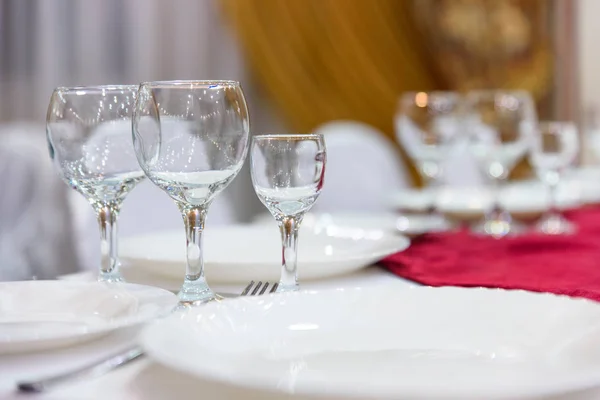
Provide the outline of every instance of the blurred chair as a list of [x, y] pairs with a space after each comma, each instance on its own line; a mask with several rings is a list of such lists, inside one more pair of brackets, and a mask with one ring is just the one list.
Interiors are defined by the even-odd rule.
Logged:
[[24, 123], [0, 125], [0, 281], [53, 278], [59, 275], [76, 271], [78, 265], [76, 253], [73, 249], [73, 237], [70, 213], [67, 201], [67, 187], [59, 178], [52, 167], [47, 148], [44, 126]]
[[443, 175], [442, 179], [444, 184], [450, 186], [470, 187], [475, 186], [481, 186], [487, 184], [487, 180], [469, 148], [468, 138], [463, 138], [457, 142], [453, 149], [442, 162], [443, 168]]
[[363, 123], [348, 121], [334, 121], [321, 126], [314, 132], [324, 134], [327, 150], [327, 162], [324, 188], [313, 209], [317, 212], [338, 212], [342, 211], [373, 212], [382, 212], [388, 210], [387, 204], [389, 195], [410, 185], [408, 174], [393, 144], [380, 132], [376, 129]]

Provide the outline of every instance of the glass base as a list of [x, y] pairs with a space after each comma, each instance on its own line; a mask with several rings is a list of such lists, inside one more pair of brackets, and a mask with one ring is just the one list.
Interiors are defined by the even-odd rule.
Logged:
[[300, 286], [298, 284], [292, 285], [284, 285], [280, 283], [279, 282], [277, 289], [276, 288], [276, 293], [294, 292], [300, 290]]
[[98, 276], [98, 281], [101, 282], [125, 282], [125, 280], [118, 271], [115, 271], [111, 272], [100, 272]]
[[471, 231], [475, 234], [484, 236], [488, 236], [498, 238], [523, 234], [527, 230], [523, 224], [514, 221], [509, 218], [493, 218], [491, 219], [486, 219], [477, 223], [471, 227]]
[[204, 279], [193, 281], [186, 279], [183, 284], [178, 294], [179, 300], [179, 306], [190, 307], [206, 303], [210, 301], [217, 300], [218, 298], [210, 288]]
[[575, 225], [569, 221], [563, 216], [560, 214], [548, 214], [543, 217], [536, 224], [534, 228], [536, 232], [548, 235], [567, 235], [574, 234], [577, 230]]

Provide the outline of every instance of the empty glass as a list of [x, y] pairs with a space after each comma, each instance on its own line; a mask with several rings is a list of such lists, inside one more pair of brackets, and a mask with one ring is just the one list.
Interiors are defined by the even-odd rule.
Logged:
[[541, 122], [538, 126], [537, 133], [530, 154], [530, 159], [539, 177], [547, 186], [549, 193], [549, 207], [547, 212], [536, 225], [535, 229], [539, 232], [547, 234], [569, 234], [575, 232], [575, 226], [564, 217], [557, 209], [556, 192], [563, 170], [571, 165], [577, 157], [579, 149], [579, 141], [577, 129], [574, 123], [568, 122]]
[[408, 155], [416, 164], [419, 172], [428, 187], [439, 184], [443, 175], [442, 161], [447, 157], [449, 148], [457, 137], [460, 127], [460, 117], [459, 113], [461, 101], [460, 96], [454, 92], [410, 92], [403, 95], [400, 100], [398, 113], [396, 117], [396, 133], [398, 140], [406, 151]]
[[491, 179], [493, 187], [493, 204], [491, 208], [486, 214], [484, 221], [474, 226], [473, 230], [478, 233], [499, 237], [520, 232], [522, 228], [511, 220], [510, 214], [502, 207], [499, 199], [500, 189], [500, 184], [508, 178], [510, 172], [514, 167], [526, 154], [531, 144], [537, 119], [532, 98], [528, 93], [520, 91], [472, 91], [466, 96], [465, 105], [465, 123], [471, 139], [470, 148], [475, 158], [487, 176]]
[[133, 120], [133, 140], [136, 154], [144, 172], [152, 182], [168, 194], [175, 202], [183, 216], [186, 231], [187, 261], [185, 279], [179, 294], [180, 304], [187, 306], [212, 300], [216, 298], [205, 279], [202, 239], [207, 211], [212, 201], [235, 177], [242, 167], [247, 153], [249, 136], [249, 120], [247, 106], [241, 86], [236, 81], [165, 81], [140, 84]]
[[258, 197], [275, 218], [280, 228], [282, 240], [282, 265], [281, 276], [277, 291], [281, 292], [298, 290], [297, 271], [297, 251], [298, 231], [304, 215], [311, 208], [318, 197], [323, 187], [326, 159], [326, 150], [323, 136], [318, 134], [296, 135], [262, 135], [253, 137], [251, 148], [251, 173], [253, 185]]
[[117, 248], [117, 218], [123, 201], [129, 192], [145, 177], [137, 161], [131, 141], [131, 118], [137, 91], [137, 86], [98, 86], [92, 87], [56, 88], [52, 95], [47, 114], [47, 133], [50, 155], [64, 180], [88, 200], [96, 212], [101, 232], [101, 261], [99, 281], [121, 281]]

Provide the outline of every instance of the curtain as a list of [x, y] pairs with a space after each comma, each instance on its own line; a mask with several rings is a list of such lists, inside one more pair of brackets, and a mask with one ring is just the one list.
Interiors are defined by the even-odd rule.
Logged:
[[252, 69], [284, 117], [296, 131], [307, 132], [326, 122], [338, 119], [357, 120], [368, 123], [391, 136], [393, 125], [392, 117], [399, 93], [406, 90], [427, 90], [446, 87], [444, 82], [436, 76], [434, 65], [423, 50], [423, 40], [416, 28], [410, 13], [411, 3], [406, 1], [316, 0], [297, 1], [277, 0], [223, 0], [223, 7], [236, 30]]
[[0, 121], [15, 120], [44, 120], [51, 91], [57, 86], [92, 85], [111, 83], [136, 84], [141, 81], [179, 79], [228, 79], [246, 80], [245, 66], [235, 40], [223, 24], [214, 0], [126, 0], [1, 0], [0, 5], [0, 116]]
[[[483, 0], [221, 0], [223, 8], [234, 27], [245, 51], [252, 70], [289, 123], [298, 131], [308, 131], [323, 123], [337, 119], [351, 119], [365, 122], [385, 132], [390, 139], [394, 139], [393, 119], [398, 97], [403, 91], [462, 90], [481, 88], [518, 88], [531, 91], [540, 99], [547, 93], [552, 81], [551, 59], [545, 4], [545, 0], [510, 0], [494, 2]], [[413, 168], [413, 179], [418, 180]]]
[[499, 1], [477, 0], [413, 0], [414, 15], [418, 22], [419, 28], [427, 38], [427, 46], [435, 61], [436, 68], [453, 89], [464, 91], [482, 88], [527, 89], [538, 100], [542, 100], [551, 88], [553, 65], [551, 42], [549, 1], [545, 0], [513, 0]]

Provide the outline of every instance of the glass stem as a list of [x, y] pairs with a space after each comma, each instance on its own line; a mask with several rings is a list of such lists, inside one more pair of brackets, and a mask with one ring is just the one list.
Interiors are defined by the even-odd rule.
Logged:
[[278, 221], [280, 229], [282, 241], [282, 265], [280, 282], [277, 290], [278, 292], [295, 291], [299, 289], [299, 286], [297, 280], [297, 252], [298, 230], [303, 216], [286, 216], [279, 220]]
[[547, 181], [548, 193], [549, 198], [548, 213], [549, 216], [554, 216], [558, 215], [557, 193], [557, 189], [559, 181], [558, 173], [556, 173], [555, 178]]
[[98, 279], [101, 281], [111, 281], [109, 282], [124, 281], [119, 272], [120, 263], [118, 256], [117, 218], [119, 213], [119, 208], [113, 204], [105, 204], [97, 209], [97, 217], [100, 229], [101, 243], [101, 260], [100, 273]]
[[204, 274], [203, 243], [203, 234], [207, 210], [207, 206], [190, 208], [182, 206], [181, 210], [185, 225], [186, 233], [186, 261], [186, 270], [184, 283], [179, 293], [180, 302], [187, 303], [202, 302], [214, 299], [214, 295], [206, 282]]
[[501, 206], [500, 197], [501, 192], [500, 188], [500, 178], [494, 177], [492, 179], [492, 201], [491, 214], [490, 219], [499, 218], [503, 211]]

